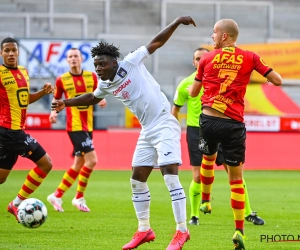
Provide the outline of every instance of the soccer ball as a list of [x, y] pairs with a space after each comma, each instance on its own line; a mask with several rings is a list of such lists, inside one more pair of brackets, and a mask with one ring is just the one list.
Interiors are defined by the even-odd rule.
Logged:
[[18, 212], [17, 216], [20, 223], [24, 226], [28, 228], [37, 228], [41, 226], [46, 221], [47, 217], [47, 209], [44, 203], [41, 201], [35, 198], [28, 198], [21, 202], [19, 206], [18, 207]]

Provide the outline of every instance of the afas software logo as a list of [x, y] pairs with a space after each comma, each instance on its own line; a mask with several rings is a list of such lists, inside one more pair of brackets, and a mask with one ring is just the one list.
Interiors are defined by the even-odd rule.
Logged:
[[260, 242], [270, 243], [273, 242], [299, 242], [300, 244], [300, 234], [296, 235], [288, 234], [280, 234], [282, 235], [277, 234], [275, 235], [260, 235]]

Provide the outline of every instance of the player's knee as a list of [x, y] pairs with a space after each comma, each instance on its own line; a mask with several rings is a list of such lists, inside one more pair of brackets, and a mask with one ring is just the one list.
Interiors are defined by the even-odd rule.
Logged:
[[178, 170], [179, 164], [169, 164], [171, 165], [167, 165], [160, 167], [162, 175], [164, 176], [167, 175], [178, 175]]
[[130, 182], [132, 190], [135, 191], [139, 191], [143, 190], [148, 189], [147, 183], [145, 182], [143, 182], [130, 178]]
[[0, 184], [2, 184], [6, 182], [7, 178], [11, 171], [12, 170], [6, 169], [0, 169]]
[[51, 159], [48, 154], [46, 154], [37, 162], [36, 163], [41, 170], [46, 173], [49, 173], [51, 170], [53, 166], [52, 163]]
[[85, 164], [88, 168], [92, 169], [96, 166], [97, 162], [97, 160], [95, 159], [91, 159], [87, 161], [86, 160]]

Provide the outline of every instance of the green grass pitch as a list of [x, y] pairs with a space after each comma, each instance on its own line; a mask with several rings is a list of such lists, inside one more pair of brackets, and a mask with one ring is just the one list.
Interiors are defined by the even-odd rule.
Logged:
[[[0, 186], [0, 250], [26, 249], [53, 250], [117, 250], [130, 240], [137, 227], [137, 223], [131, 199], [131, 191], [129, 181], [131, 171], [94, 171], [91, 177], [85, 197], [92, 212], [88, 213], [80, 212], [70, 204], [76, 190], [76, 184], [63, 197], [65, 213], [59, 213], [53, 210], [52, 206], [47, 202], [46, 197], [55, 190], [63, 175], [63, 171], [52, 171], [42, 184], [32, 196], [41, 200], [45, 203], [48, 209], [48, 218], [45, 224], [37, 229], [28, 229], [17, 223], [13, 216], [6, 211], [7, 205], [16, 195], [28, 172], [29, 171], [12, 171], [6, 182]], [[245, 171], [244, 176], [247, 183], [252, 208], [267, 222], [262, 226], [257, 226], [245, 221], [246, 245], [246, 250], [255, 250], [300, 249], [300, 241], [286, 242], [271, 242], [261, 241], [262, 235], [273, 236], [292, 235], [296, 241], [300, 232], [300, 171]], [[215, 180], [212, 193], [212, 214], [200, 215], [200, 226], [188, 226], [192, 237], [184, 246], [184, 250], [220, 250], [233, 249], [231, 238], [234, 232], [233, 215], [230, 206], [230, 191], [226, 171], [215, 171]], [[175, 223], [171, 208], [171, 199], [159, 170], [154, 170], [148, 180], [151, 196], [151, 226], [156, 234], [156, 241], [142, 245], [137, 249], [144, 250], [155, 250], [166, 249], [175, 231]], [[180, 171], [180, 179], [187, 195], [187, 215], [189, 220], [190, 214], [188, 190], [192, 175], [190, 171]]]

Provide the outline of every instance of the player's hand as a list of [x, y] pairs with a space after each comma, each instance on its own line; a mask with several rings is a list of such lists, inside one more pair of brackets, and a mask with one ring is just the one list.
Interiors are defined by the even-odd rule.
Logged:
[[176, 22], [178, 22], [185, 25], [189, 25], [191, 24], [195, 26], [195, 27], [197, 26], [194, 20], [189, 16], [180, 16], [182, 17], [178, 17], [176, 20]]
[[51, 109], [52, 111], [56, 111], [56, 113], [58, 113], [65, 108], [65, 105], [63, 101], [61, 100], [57, 100], [51, 104]]
[[54, 88], [51, 83], [45, 83], [42, 89], [42, 90], [44, 93], [45, 94], [50, 94], [54, 92]]
[[99, 107], [101, 108], [105, 108], [107, 104], [106, 99], [102, 99], [98, 104]]
[[49, 115], [49, 119], [50, 123], [57, 123], [57, 115], [58, 117], [57, 112], [51, 112], [50, 117]]

